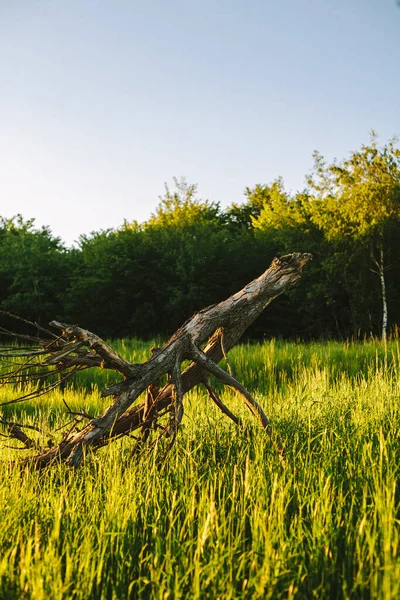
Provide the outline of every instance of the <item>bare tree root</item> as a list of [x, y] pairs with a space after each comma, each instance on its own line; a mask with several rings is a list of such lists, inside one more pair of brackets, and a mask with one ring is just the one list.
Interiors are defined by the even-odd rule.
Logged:
[[264, 428], [267, 428], [269, 424], [269, 420], [260, 406], [240, 382], [238, 382], [235, 378], [225, 371], [210, 359], [200, 350], [194, 345], [193, 345], [191, 354], [194, 361], [205, 368], [209, 373], [217, 377], [226, 385], [237, 392], [243, 397], [246, 405], [253, 414], [253, 415], [257, 417]]
[[221, 411], [224, 414], [228, 417], [237, 425], [241, 425], [241, 420], [234, 414], [230, 410], [221, 400], [215, 389], [211, 385], [208, 379], [204, 377], [204, 384], [211, 399], [217, 406]]
[[[132, 435], [135, 430], [140, 430], [139, 438], [135, 436], [135, 452], [140, 453], [144, 447], [154, 448], [158, 439], [165, 438], [167, 442], [166, 453], [175, 442], [184, 413], [184, 395], [195, 386], [203, 383], [211, 399], [228, 418], [238, 425], [241, 421], [223, 403], [209, 381], [210, 374], [236, 392], [264, 429], [269, 431], [269, 421], [262, 408], [233, 374], [226, 355], [248, 328], [272, 300], [295, 285], [300, 280], [302, 268], [311, 258], [310, 254], [295, 253], [273, 260], [271, 265], [262, 275], [222, 302], [199, 311], [171, 336], [169, 341], [160, 348], [154, 348], [147, 362], [139, 364], [130, 363], [96, 335], [77, 326], [54, 321], [50, 325], [62, 332], [59, 336], [32, 323], [47, 339], [19, 334], [14, 337], [29, 343], [27, 347], [4, 346], [0, 354], [4, 362], [19, 360], [18, 366], [0, 376], [0, 385], [20, 383], [27, 381], [45, 381], [43, 388], [2, 404], [8, 404], [38, 397], [64, 383], [78, 371], [91, 368], [104, 368], [113, 370], [124, 376], [122, 380], [103, 389], [102, 397], [112, 397], [112, 402], [102, 414], [93, 417], [83, 412], [72, 412], [67, 405], [67, 414], [73, 416], [72, 425], [57, 445], [45, 448], [32, 440], [16, 425], [10, 427], [2, 417], [0, 423], [7, 428], [8, 435], [22, 442], [25, 448], [33, 448], [38, 452], [24, 460], [40, 469], [60, 460], [73, 467], [78, 467], [87, 451], [100, 448], [119, 438]], [[226, 359], [229, 373], [217, 365], [222, 359]], [[169, 379], [160, 390], [157, 383], [166, 374]], [[0, 334], [12, 335], [8, 329], [0, 328]], [[188, 367], [182, 372], [183, 361], [191, 361]], [[169, 421], [161, 426], [160, 417]], [[144, 392], [144, 401], [137, 402]]]

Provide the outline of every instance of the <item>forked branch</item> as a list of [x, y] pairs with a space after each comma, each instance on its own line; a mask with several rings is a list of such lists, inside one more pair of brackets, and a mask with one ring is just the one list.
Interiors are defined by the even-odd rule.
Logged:
[[[74, 467], [79, 466], [87, 449], [96, 449], [139, 429], [143, 431], [138, 443], [140, 447], [151, 438], [151, 432], [158, 430], [157, 435], [169, 437], [168, 448], [175, 439], [184, 414], [184, 395], [196, 385], [204, 383], [210, 397], [225, 415], [239, 425], [239, 420], [220, 399], [208, 380], [210, 374], [242, 396], [246, 406], [266, 430], [269, 426], [269, 421], [261, 406], [237, 379], [217, 365], [272, 300], [295, 285], [300, 279], [303, 266], [310, 260], [311, 255], [306, 253], [294, 253], [272, 261], [271, 265], [262, 275], [222, 302], [199, 311], [172, 335], [169, 341], [160, 348], [154, 348], [147, 362], [140, 364], [132, 364], [117, 353], [98, 336], [77, 326], [53, 321], [51, 325], [62, 331], [60, 337], [52, 334], [46, 339], [30, 336], [22, 336], [32, 346], [22, 350], [15, 347], [4, 347], [1, 355], [5, 361], [22, 360], [17, 367], [0, 376], [0, 384], [20, 382], [36, 378], [50, 378], [49, 389], [53, 389], [76, 370], [101, 367], [114, 370], [124, 376], [123, 380], [104, 389], [102, 395], [112, 397], [112, 402], [102, 414], [90, 419], [79, 431], [75, 426], [54, 447], [41, 451], [27, 459], [42, 468], [56, 460], [62, 460]], [[168, 375], [168, 383], [159, 390], [158, 383], [164, 375]], [[157, 423], [163, 416], [169, 419], [162, 427]], [[188, 367], [181, 373], [183, 361], [191, 361]], [[29, 395], [30, 398], [41, 395], [39, 387], [37, 392]], [[138, 401], [143, 393], [146, 397], [142, 402]], [[148, 448], [156, 447], [152, 441]], [[3, 328], [3, 332], [10, 334], [9, 330]]]

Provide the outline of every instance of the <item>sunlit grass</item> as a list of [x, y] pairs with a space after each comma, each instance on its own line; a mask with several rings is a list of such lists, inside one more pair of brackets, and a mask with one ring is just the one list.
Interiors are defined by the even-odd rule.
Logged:
[[[173, 450], [162, 467], [155, 462], [155, 454], [134, 461], [129, 440], [115, 443], [90, 457], [76, 473], [61, 464], [41, 473], [14, 465], [7, 460], [26, 453], [2, 447], [0, 469], [0, 599], [65, 599], [112, 598], [209, 599], [263, 598], [368, 598], [395, 599], [400, 597], [399, 536], [400, 532], [399, 353], [395, 340], [386, 347], [377, 342], [350, 344], [300, 344], [271, 341], [260, 344], [243, 344], [229, 354], [234, 373], [250, 389], [273, 422], [273, 437], [285, 445], [285, 461], [281, 460], [267, 437], [230, 391], [223, 391], [223, 400], [245, 419], [245, 429], [239, 430], [211, 405], [201, 387], [188, 395], [182, 429]], [[62, 397], [72, 409], [95, 413], [107, 405], [98, 392], [111, 375], [99, 370], [95, 377], [87, 370], [78, 383], [30, 403], [11, 405], [3, 414], [53, 429], [69, 420]], [[136, 362], [145, 360], [149, 346], [126, 340], [119, 350]], [[0, 402], [17, 396], [22, 390], [1, 388]]]

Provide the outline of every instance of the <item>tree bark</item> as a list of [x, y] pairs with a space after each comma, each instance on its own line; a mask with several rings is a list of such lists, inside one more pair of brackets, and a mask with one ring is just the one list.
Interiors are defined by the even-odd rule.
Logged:
[[375, 272], [378, 276], [380, 281], [381, 292], [382, 306], [382, 341], [386, 342], [387, 338], [388, 311], [387, 302], [386, 284], [385, 275], [385, 270], [384, 251], [382, 243], [379, 247], [379, 254], [378, 259], [374, 257], [374, 261], [377, 268]]
[[[224, 301], [199, 311], [174, 333], [168, 342], [160, 348], [154, 348], [148, 361], [141, 364], [132, 364], [121, 357], [107, 344], [96, 335], [76, 326], [53, 321], [51, 325], [62, 332], [60, 337], [54, 338], [46, 345], [42, 339], [39, 352], [45, 352], [45, 358], [35, 365], [43, 368], [46, 373], [66, 373], [63, 378], [69, 377], [77, 369], [100, 367], [115, 370], [123, 376], [123, 380], [104, 389], [102, 396], [112, 396], [113, 400], [107, 409], [80, 429], [75, 428], [65, 435], [58, 445], [29, 458], [37, 467], [43, 467], [60, 458], [74, 468], [80, 464], [86, 451], [98, 448], [137, 429], [142, 429], [141, 444], [148, 439], [150, 430], [154, 431], [159, 424], [160, 415], [170, 414], [167, 425], [161, 427], [161, 436], [169, 439], [169, 448], [174, 441], [183, 417], [184, 395], [197, 384], [204, 383], [211, 398], [227, 416], [237, 422], [239, 421], [220, 400], [208, 382], [208, 376], [213, 375], [240, 395], [249, 409], [264, 428], [268, 427], [269, 421], [263, 410], [252, 396], [236, 379], [217, 364], [238, 341], [246, 330], [272, 300], [295, 285], [300, 279], [303, 266], [310, 260], [311, 255], [307, 253], [294, 253], [274, 260], [269, 268], [259, 277]], [[168, 383], [161, 389], [157, 388], [156, 383], [164, 373], [169, 376]], [[192, 361], [185, 370], [181, 372], [182, 361]], [[135, 403], [145, 391], [146, 399], [139, 403]]]
[[385, 278], [384, 258], [384, 254], [383, 247], [380, 248], [379, 272], [379, 276], [381, 285], [382, 307], [382, 338], [385, 342], [387, 338], [388, 309], [387, 306], [386, 283]]

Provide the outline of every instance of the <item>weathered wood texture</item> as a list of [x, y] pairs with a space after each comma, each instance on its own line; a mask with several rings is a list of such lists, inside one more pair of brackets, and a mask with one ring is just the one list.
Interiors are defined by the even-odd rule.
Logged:
[[[238, 420], [220, 400], [208, 381], [209, 374], [215, 376], [241, 396], [247, 406], [265, 429], [269, 422], [262, 409], [247, 390], [231, 375], [217, 364], [238, 341], [246, 330], [272, 300], [295, 285], [299, 281], [303, 267], [311, 257], [308, 253], [295, 253], [273, 260], [271, 265], [262, 275], [222, 302], [199, 311], [174, 333], [170, 340], [160, 348], [154, 348], [148, 361], [141, 364], [133, 364], [121, 357], [108, 345], [96, 335], [79, 327], [53, 321], [50, 325], [62, 331], [61, 336], [50, 342], [39, 352], [45, 352], [46, 358], [39, 364], [47, 368], [51, 366], [58, 372], [72, 374], [74, 369], [100, 367], [115, 370], [123, 375], [124, 380], [103, 390], [103, 396], [111, 396], [113, 400], [109, 407], [100, 415], [89, 420], [84, 428], [71, 430], [59, 444], [30, 458], [39, 467], [46, 466], [58, 458], [73, 466], [79, 466], [87, 448], [95, 449], [108, 443], [113, 439], [130, 433], [136, 429], [142, 429], [141, 442], [145, 442], [162, 413], [169, 413], [168, 423], [161, 431], [172, 445], [182, 419], [184, 395], [197, 384], [204, 383], [211, 398], [225, 414], [238, 423]], [[168, 383], [161, 389], [157, 388], [156, 383], [164, 373], [168, 375]], [[193, 361], [181, 374], [182, 361]], [[144, 402], [135, 403], [145, 391], [146, 395]]]

